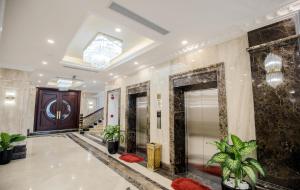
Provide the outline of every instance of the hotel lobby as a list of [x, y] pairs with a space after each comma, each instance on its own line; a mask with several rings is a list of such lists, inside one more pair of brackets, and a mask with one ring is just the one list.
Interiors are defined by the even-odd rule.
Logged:
[[155, 1], [137, 0], [0, 0], [0, 190], [184, 190], [300, 190], [300, 0], [190, 0], [186, 1], [174, 0]]

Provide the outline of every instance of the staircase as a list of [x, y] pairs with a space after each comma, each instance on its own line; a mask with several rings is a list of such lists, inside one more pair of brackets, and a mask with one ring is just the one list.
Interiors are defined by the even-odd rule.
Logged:
[[103, 129], [103, 117], [104, 119], [103, 112], [103, 108], [100, 108], [94, 112], [83, 117], [83, 124], [81, 128], [80, 127], [80, 132], [83, 133], [85, 132], [83, 131], [89, 131], [91, 133], [99, 135], [102, 133]]

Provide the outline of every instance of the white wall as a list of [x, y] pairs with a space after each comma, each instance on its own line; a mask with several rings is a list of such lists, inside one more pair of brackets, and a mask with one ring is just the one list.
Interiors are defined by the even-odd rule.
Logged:
[[[119, 91], [108, 92], [108, 100], [107, 107], [108, 105], [107, 112], [108, 112], [107, 117], [107, 125], [119, 125], [119, 95], [120, 97]], [[113, 100], [111, 97], [112, 95], [114, 98]]]
[[[124, 130], [125, 120], [125, 108], [126, 86], [150, 80], [150, 135], [151, 141], [163, 144], [162, 159], [163, 162], [169, 164], [169, 80], [169, 76], [174, 74], [205, 67], [217, 63], [224, 62], [225, 65], [227, 104], [229, 132], [237, 135], [246, 140], [251, 139], [255, 139], [254, 112], [252, 89], [251, 82], [250, 58], [246, 49], [248, 46], [247, 37], [246, 35], [228, 42], [210, 47], [200, 52], [196, 52], [181, 56], [175, 59], [166, 62], [158, 66], [154, 69], [145, 69], [125, 79], [119, 78], [106, 86], [106, 91], [118, 88], [121, 88], [121, 125]], [[156, 96], [159, 92], [162, 96], [162, 129], [156, 129], [156, 113], [157, 107]]]

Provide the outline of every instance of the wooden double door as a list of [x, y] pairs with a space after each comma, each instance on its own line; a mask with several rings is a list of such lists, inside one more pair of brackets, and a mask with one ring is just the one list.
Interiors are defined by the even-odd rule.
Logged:
[[78, 128], [79, 124], [80, 103], [80, 99], [81, 91], [59, 91], [55, 89], [38, 88], [37, 91], [36, 105], [35, 118], [35, 131], [46, 131], [57, 130], [74, 129]]

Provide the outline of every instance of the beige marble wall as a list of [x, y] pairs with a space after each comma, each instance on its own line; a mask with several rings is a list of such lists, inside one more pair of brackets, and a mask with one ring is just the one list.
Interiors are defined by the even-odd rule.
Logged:
[[[35, 95], [35, 87], [30, 84], [29, 78], [29, 74], [30, 73], [16, 70], [4, 69], [0, 69], [0, 131], [15, 133], [19, 133], [26, 134], [28, 128], [32, 131], [33, 127], [34, 119]], [[6, 92], [11, 92], [15, 93], [15, 103], [9, 104], [5, 103]]]
[[[154, 69], [145, 69], [125, 79], [118, 79], [106, 86], [106, 91], [118, 88], [121, 88], [121, 125], [124, 129], [125, 121], [125, 108], [126, 86], [150, 80], [150, 134], [151, 142], [161, 143], [163, 146], [162, 161], [168, 165], [170, 160], [169, 155], [169, 77], [170, 75], [208, 66], [218, 63], [225, 62], [226, 93], [227, 93], [228, 130], [228, 132], [239, 135], [242, 139], [255, 139], [254, 113], [251, 80], [250, 59], [246, 49], [248, 46], [247, 37], [246, 35], [239, 38], [195, 52], [177, 57], [177, 58], [166, 62], [158, 66]], [[157, 107], [156, 96], [159, 92], [162, 97], [162, 129], [156, 129], [156, 115]]]

